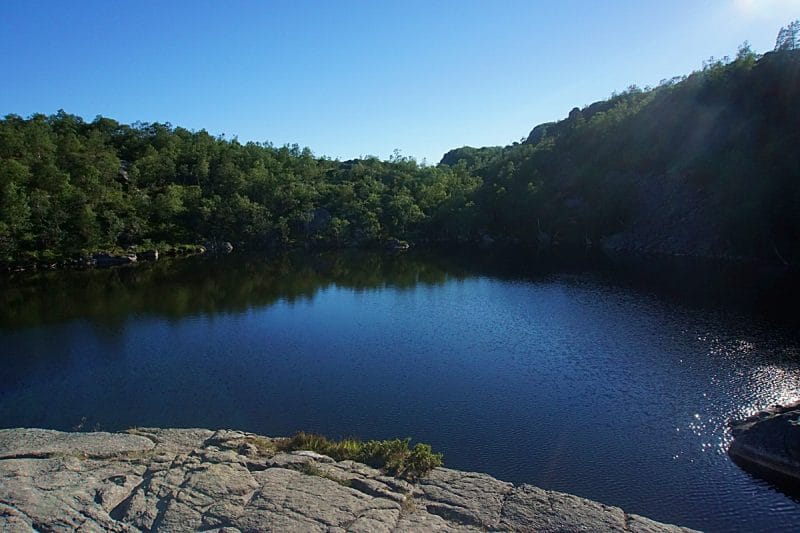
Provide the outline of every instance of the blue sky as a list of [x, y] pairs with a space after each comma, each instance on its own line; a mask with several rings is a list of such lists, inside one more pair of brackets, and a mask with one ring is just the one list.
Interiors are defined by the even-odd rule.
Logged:
[[158, 121], [250, 141], [308, 145], [316, 154], [345, 159], [365, 155], [389, 156], [394, 150], [435, 164], [450, 147], [508, 144], [525, 136], [538, 123], [565, 117], [572, 107], [585, 105], [635, 84], [644, 86], [700, 68], [704, 59], [735, 54], [738, 46], [747, 39], [757, 53], [771, 50], [779, 27], [800, 16], [800, 0], [544, 1], [457, 0], [353, 1], [98, 1], [49, 2], [4, 0], [0, 5], [0, 68], [0, 114], [52, 113], [61, 108], [90, 120], [99, 114], [125, 122]]

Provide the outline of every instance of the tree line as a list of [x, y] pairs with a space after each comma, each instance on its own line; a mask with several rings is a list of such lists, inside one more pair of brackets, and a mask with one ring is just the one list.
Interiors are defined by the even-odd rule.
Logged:
[[37, 114], [25, 119], [11, 114], [0, 121], [0, 259], [7, 261], [51, 258], [150, 243], [183, 243], [223, 240], [254, 247], [312, 244], [323, 246], [371, 245], [390, 237], [445, 239], [465, 238], [467, 227], [459, 222], [473, 209], [470, 198], [481, 182], [461, 167], [419, 165], [414, 159], [396, 155], [385, 162], [373, 157], [344, 162], [314, 156], [310, 149], [230, 140], [161, 123], [121, 124], [104, 116], [87, 123], [80, 117], [60, 111], [52, 116]]
[[[603, 101], [572, 110], [565, 120], [536, 126], [527, 138], [506, 147], [462, 148], [447, 152], [441, 162], [455, 169], [459, 164], [482, 180], [473, 197], [481, 219], [477, 225], [489, 234], [547, 243], [598, 244], [620, 234], [635, 233], [640, 226], [650, 226], [650, 234], [639, 230], [641, 241], [660, 239], [665, 248], [683, 240], [688, 253], [703, 248], [710, 254], [772, 260], [795, 264], [800, 260], [800, 117], [800, 50], [787, 46], [785, 36], [780, 39], [776, 51], [757, 56], [745, 43], [734, 58], [709, 59], [702, 69], [687, 76], [662, 81], [656, 88], [632, 87]], [[653, 242], [633, 242], [644, 247]]]
[[646, 88], [632, 87], [603, 101], [572, 110], [565, 119], [535, 127], [527, 137], [504, 147], [460, 148], [448, 152], [437, 166], [426, 165], [396, 153], [386, 161], [373, 157], [344, 161], [316, 156], [307, 148], [238, 141], [161, 123], [122, 124], [105, 116], [89, 121], [62, 111], [52, 115], [7, 116], [0, 121], [0, 262], [40, 261], [132, 246], [224, 240], [250, 248], [306, 246], [336, 247], [378, 245], [391, 237], [425, 243], [500, 240], [545, 245], [592, 245], [641, 225], [643, 209], [648, 222], [691, 240], [694, 230], [686, 220], [699, 220], [711, 227], [720, 247], [735, 255], [793, 262], [800, 260], [800, 127], [800, 83], [800, 51], [796, 49], [796, 27], [790, 25], [780, 36], [775, 51], [759, 56], [744, 44], [734, 58], [710, 59], [700, 71]]

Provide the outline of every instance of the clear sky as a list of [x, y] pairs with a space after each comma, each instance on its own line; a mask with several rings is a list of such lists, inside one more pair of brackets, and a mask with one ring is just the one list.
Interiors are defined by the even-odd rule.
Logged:
[[365, 155], [389, 156], [394, 150], [435, 164], [450, 147], [507, 144], [527, 135], [534, 125], [566, 116], [572, 107], [585, 105], [635, 84], [645, 86], [698, 69], [711, 56], [733, 55], [746, 39], [758, 53], [772, 50], [778, 29], [800, 15], [800, 0], [695, 0], [535, 1], [467, 0], [187, 1], [69, 1], [3, 0], [0, 4], [0, 114], [52, 113], [61, 108], [90, 120], [99, 114], [125, 122], [157, 121], [241, 139], [308, 146], [317, 154], [345, 159]]

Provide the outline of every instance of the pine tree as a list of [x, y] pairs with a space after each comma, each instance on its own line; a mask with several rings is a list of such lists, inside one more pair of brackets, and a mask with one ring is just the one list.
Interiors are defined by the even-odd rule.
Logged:
[[786, 26], [781, 28], [776, 39], [775, 51], [779, 51], [800, 49], [800, 19], [791, 22], [791, 23]]

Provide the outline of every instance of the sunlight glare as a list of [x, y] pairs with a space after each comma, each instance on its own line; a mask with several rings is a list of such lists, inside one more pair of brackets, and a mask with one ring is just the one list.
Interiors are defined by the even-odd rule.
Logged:
[[786, 19], [788, 20], [800, 16], [800, 0], [734, 0], [733, 2], [737, 13], [741, 16], [748, 18]]

